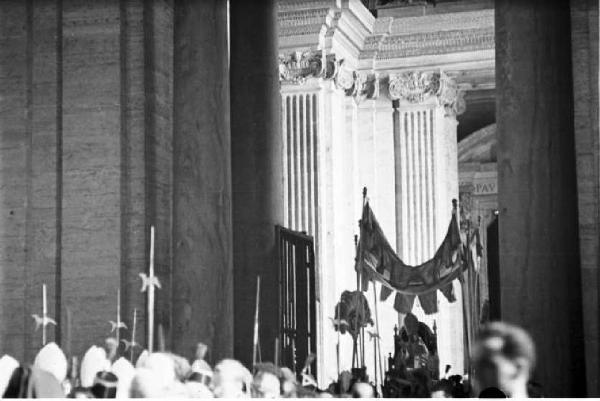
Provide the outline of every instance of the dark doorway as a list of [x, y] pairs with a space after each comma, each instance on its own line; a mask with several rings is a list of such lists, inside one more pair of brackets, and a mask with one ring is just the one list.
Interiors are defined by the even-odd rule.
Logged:
[[[280, 265], [279, 272], [279, 308], [280, 330], [279, 338], [280, 350], [278, 363], [282, 366], [287, 366], [299, 375], [304, 367], [306, 359], [309, 354], [316, 354], [317, 327], [316, 322], [316, 288], [314, 242], [313, 237], [278, 226], [277, 229]], [[316, 378], [316, 361], [308, 366], [308, 372]]]
[[493, 321], [500, 320], [501, 316], [500, 282], [499, 261], [499, 232], [498, 215], [496, 215], [493, 221], [487, 228], [487, 252], [489, 301], [489, 320]]

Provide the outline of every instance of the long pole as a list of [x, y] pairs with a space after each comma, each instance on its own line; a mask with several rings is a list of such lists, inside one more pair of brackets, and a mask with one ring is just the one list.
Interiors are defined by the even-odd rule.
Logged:
[[71, 310], [68, 306], [66, 309], [66, 332], [65, 351], [66, 355], [70, 357], [71, 356], [72, 348], [72, 312]]
[[338, 327], [337, 334], [337, 343], [336, 347], [337, 353], [337, 380], [339, 380], [340, 372], [340, 341], [341, 333], [340, 334], [341, 327], [340, 302], [338, 302], [337, 307], [337, 315], [334, 320], [337, 320]]
[[130, 354], [130, 362], [133, 363], [133, 355], [134, 351], [135, 339], [137, 320], [137, 308], [134, 308], [133, 324], [131, 337]]
[[42, 345], [43, 347], [46, 343], [47, 339], [46, 333], [47, 311], [47, 290], [45, 282], [42, 287], [42, 299], [43, 303], [42, 318]]
[[279, 339], [277, 336], [275, 339], [274, 362], [274, 363], [277, 368], [279, 365]]
[[120, 300], [120, 289], [118, 289], [117, 292], [117, 318], [116, 337], [117, 347], [119, 347], [120, 343], [120, 325], [121, 321]]
[[375, 319], [377, 335], [375, 339], [377, 346], [376, 355], [379, 363], [374, 366], [375, 374], [375, 379], [376, 387], [378, 384], [377, 377], [377, 367], [379, 367], [379, 371], [381, 380], [383, 381], [383, 373], [381, 352], [380, 341], [380, 335], [378, 313], [377, 287], [373, 280], [374, 303], [375, 315]]
[[257, 362], [259, 329], [259, 312], [260, 290], [260, 276], [257, 276], [256, 302], [255, 307], [254, 329], [253, 344], [253, 370]]
[[159, 351], [161, 352], [165, 352], [166, 348], [165, 338], [164, 329], [162, 325], [162, 324], [159, 323], [158, 326], [158, 341]]
[[[154, 325], [154, 286], [151, 282], [148, 288], [148, 300], [147, 304], [148, 312], [148, 325], [147, 344], [147, 348], [150, 353], [153, 351]], [[154, 253], [155, 231], [154, 226], [151, 226], [150, 258], [149, 275], [150, 278], [154, 277]]]

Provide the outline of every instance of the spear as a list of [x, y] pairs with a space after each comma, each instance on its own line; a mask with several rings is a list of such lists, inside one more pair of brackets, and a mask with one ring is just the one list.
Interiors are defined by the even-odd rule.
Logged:
[[71, 356], [72, 346], [72, 312], [71, 310], [68, 306], [66, 309], [66, 342], [65, 351], [67, 355]]
[[121, 312], [120, 297], [120, 289], [118, 289], [117, 292], [117, 319], [116, 324], [117, 322], [116, 333], [117, 347], [119, 346], [120, 338], [120, 333], [121, 315], [120, 310]]
[[255, 311], [254, 328], [253, 351], [253, 368], [255, 367], [257, 360], [258, 347], [259, 325], [259, 310], [260, 288], [260, 275], [257, 278], [257, 285], [256, 300]]
[[147, 338], [147, 350], [151, 353], [153, 349], [154, 327], [154, 287], [161, 288], [160, 282], [154, 274], [154, 242], [155, 234], [154, 226], [151, 226], [150, 262], [149, 271], [149, 275], [147, 276], [143, 273], [138, 273], [142, 280], [142, 292], [147, 291], [147, 319], [148, 323]]
[[133, 322], [132, 325], [131, 341], [128, 341], [124, 339], [120, 341], [123, 342], [125, 346], [125, 351], [130, 350], [130, 361], [133, 362], [133, 358], [134, 348], [135, 347], [140, 345], [135, 341], [137, 322], [137, 308], [134, 308]]
[[[148, 289], [148, 343], [147, 347], [149, 352], [151, 353], [153, 349], [154, 322], [154, 288], [151, 284]], [[150, 256], [149, 277], [151, 280], [154, 275], [154, 250], [155, 232], [154, 226], [151, 226], [151, 237]]]
[[137, 308], [134, 308], [134, 312], [133, 323], [131, 339], [130, 359], [130, 362], [134, 363], [133, 362], [133, 356], [135, 340], [135, 336], [137, 321]]
[[47, 295], [46, 284], [44, 283], [42, 287], [43, 308], [42, 315], [43, 322], [42, 325], [42, 345], [43, 347], [46, 343], [47, 338], [46, 335], [46, 331], [47, 309]]
[[46, 333], [46, 327], [48, 324], [52, 324], [56, 326], [56, 322], [52, 318], [48, 317], [47, 312], [47, 301], [46, 284], [43, 284], [42, 289], [42, 299], [43, 303], [42, 310], [42, 316], [35, 314], [31, 314], [32, 318], [34, 318], [36, 326], [35, 330], [42, 326], [42, 345], [43, 347], [46, 343], [47, 338]]
[[117, 292], [117, 317], [116, 322], [114, 321], [108, 321], [111, 325], [111, 333], [116, 330], [116, 339], [117, 347], [119, 346], [120, 340], [120, 329], [123, 328], [127, 329], [127, 327], [124, 322], [121, 321], [120, 302], [120, 289], [118, 289]]

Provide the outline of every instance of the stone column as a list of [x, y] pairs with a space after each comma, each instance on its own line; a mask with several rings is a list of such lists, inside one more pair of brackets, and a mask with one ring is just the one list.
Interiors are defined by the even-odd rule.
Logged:
[[[375, 111], [373, 104], [379, 83], [374, 75], [362, 74], [340, 65], [333, 54], [326, 55], [321, 52], [283, 54], [280, 70], [282, 80], [284, 159], [286, 224], [290, 229], [305, 231], [314, 237], [317, 264], [318, 324], [317, 365], [319, 385], [326, 385], [330, 379], [337, 376], [336, 334], [329, 319], [334, 316], [335, 306], [344, 290], [356, 290], [356, 276], [353, 269], [355, 253], [353, 237], [358, 231], [357, 221], [362, 210], [362, 187], [366, 185], [375, 192], [375, 158], [374, 153]], [[340, 369], [345, 370], [351, 367], [351, 353], [343, 351], [352, 349], [350, 335], [342, 335], [341, 340]], [[314, 212], [314, 223], [304, 224], [302, 218], [304, 209]], [[370, 104], [371, 113], [358, 110], [361, 99]], [[372, 355], [367, 347], [365, 361], [368, 366], [372, 366]], [[337, 75], [333, 74], [336, 62], [339, 68]], [[318, 68], [302, 68], [303, 64]], [[303, 178], [308, 172], [307, 186]]]
[[[115, 319], [117, 291], [120, 286], [121, 248], [121, 181], [121, 83], [119, 78], [121, 69], [120, 38], [121, 29], [119, 3], [115, 0], [83, 6], [80, 1], [65, 1], [62, 5], [62, 117], [61, 191], [61, 258], [60, 271], [61, 303], [73, 311], [72, 351], [81, 354], [93, 343], [102, 342], [108, 333], [106, 321]], [[63, 329], [64, 320], [59, 323]]]
[[[173, 317], [174, 351], [186, 355], [193, 355], [197, 341], [208, 343], [211, 361], [233, 356], [233, 296], [231, 194], [229, 94], [227, 22], [227, 3], [219, 0], [207, 1], [175, 1], [174, 137], [173, 146], [174, 169], [173, 240]], [[246, 95], [252, 91], [239, 90]]]
[[235, 337], [234, 356], [250, 367], [252, 360], [252, 339], [257, 275], [261, 275], [260, 337], [262, 360], [273, 360], [274, 340], [278, 333], [278, 291], [278, 264], [276, 260], [275, 225], [283, 223], [283, 170], [280, 116], [281, 99], [279, 93], [277, 61], [278, 49], [276, 2], [272, 0], [249, 1], [243, 0], [233, 0], [230, 4], [230, 26], [231, 48], [230, 74], [231, 84], [231, 123], [233, 210], [234, 321]]
[[[390, 76], [389, 91], [391, 99], [395, 99], [394, 126], [397, 250], [400, 257], [409, 265], [418, 265], [431, 258], [443, 240], [451, 217], [453, 198], [458, 198], [458, 176], [456, 122], [455, 113], [461, 105], [456, 86], [452, 80], [443, 74], [435, 73], [411, 72]], [[413, 312], [431, 327], [435, 319], [438, 329], [438, 347], [441, 367], [450, 364], [454, 374], [463, 374], [463, 315], [460, 285], [455, 282], [454, 287], [457, 300], [451, 304], [438, 292], [438, 313], [426, 317], [416, 298]]]
[[501, 313], [502, 319], [519, 324], [531, 333], [537, 346], [537, 366], [533, 379], [542, 384], [546, 397], [585, 396], [585, 361], [583, 351], [583, 338], [580, 258], [577, 225], [577, 189], [573, 116], [573, 72], [571, 62], [569, 2], [497, 1], [495, 13], [498, 159]]
[[586, 0], [572, 0], [571, 5], [571, 34], [573, 67], [575, 140], [577, 164], [579, 230], [582, 276], [582, 291], [587, 387], [587, 397], [600, 397], [600, 331], [600, 322], [598, 312], [600, 306], [599, 291], [599, 273], [600, 251], [597, 240], [600, 233], [600, 164], [598, 110], [599, 17], [598, 13], [599, 5], [598, 1]]
[[[281, 82], [282, 114], [282, 147], [284, 192], [284, 226], [295, 231], [302, 231], [313, 237], [315, 245], [315, 254], [316, 270], [320, 270], [322, 254], [325, 250], [320, 244], [320, 240], [325, 234], [320, 218], [322, 210], [319, 206], [319, 199], [321, 179], [318, 169], [320, 162], [321, 131], [323, 128], [320, 121], [323, 100], [319, 83], [315, 79], [302, 85]], [[323, 349], [323, 330], [317, 330], [317, 372], [323, 372], [322, 363], [325, 359], [322, 353]], [[317, 321], [321, 321], [322, 309], [317, 306]], [[322, 301], [320, 296], [323, 292], [319, 285], [317, 289], [317, 298]], [[323, 280], [317, 274], [317, 285], [322, 284]], [[320, 301], [318, 306], [323, 305]]]
[[[29, 309], [24, 301], [27, 297], [27, 289], [23, 284], [30, 274], [26, 264], [27, 258], [35, 259], [37, 255], [27, 255], [25, 246], [27, 239], [28, 193], [31, 183], [30, 177], [32, 154], [31, 145], [36, 142], [32, 135], [31, 124], [28, 120], [32, 112], [32, 98], [31, 85], [33, 78], [31, 63], [31, 35], [32, 11], [28, 2], [3, 2], [0, 7], [0, 23], [1, 27], [0, 66], [3, 72], [3, 77], [0, 81], [0, 90], [2, 94], [0, 101], [0, 139], [2, 143], [0, 150], [0, 203], [2, 207], [0, 217], [0, 257], [2, 261], [0, 272], [0, 348], [18, 359], [28, 356], [26, 349], [29, 345], [27, 335], [32, 331], [33, 323], [24, 319]], [[52, 75], [52, 54], [47, 54], [47, 72]], [[47, 231], [49, 239], [55, 236], [51, 219]], [[47, 126], [48, 137], [52, 137], [53, 125], [49, 122]], [[40, 77], [44, 71], [39, 71], [35, 76]], [[54, 330], [50, 329], [51, 333], [49, 338], [53, 338]], [[52, 23], [48, 21], [50, 33]], [[48, 158], [52, 164], [51, 153]], [[48, 252], [52, 259], [52, 251]]]

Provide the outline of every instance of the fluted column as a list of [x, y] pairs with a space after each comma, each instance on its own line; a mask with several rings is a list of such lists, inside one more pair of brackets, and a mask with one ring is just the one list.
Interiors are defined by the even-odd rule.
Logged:
[[[261, 275], [260, 332], [262, 360], [273, 360], [274, 340], [278, 333], [278, 298], [273, 294], [278, 294], [278, 265], [276, 261], [275, 225], [284, 223], [283, 208], [282, 144], [280, 118], [281, 106], [277, 68], [277, 27], [276, 4], [275, 0], [261, 0], [257, 1], [233, 0], [230, 4], [230, 47], [232, 175], [233, 191], [234, 313], [235, 341], [234, 356], [247, 364], [252, 364], [252, 333], [257, 275]], [[296, 166], [301, 172], [302, 166]]]
[[[462, 108], [461, 99], [453, 81], [442, 73], [408, 73], [390, 76], [389, 91], [391, 99], [395, 99], [393, 116], [394, 126], [397, 249], [400, 257], [409, 265], [418, 265], [431, 258], [443, 240], [451, 217], [452, 199], [458, 197], [458, 175], [456, 125], [456, 112]], [[435, 319], [438, 329], [438, 347], [441, 366], [452, 365], [452, 373], [463, 374], [463, 317], [460, 284], [453, 283], [457, 300], [450, 304], [439, 292], [437, 299], [439, 312], [427, 317], [416, 299], [413, 312], [431, 327]]]
[[[356, 289], [356, 276], [353, 270], [355, 249], [353, 240], [362, 206], [362, 187], [366, 185], [374, 189], [375, 166], [374, 137], [375, 128], [373, 100], [378, 94], [379, 82], [375, 74], [355, 71], [345, 65], [332, 54], [317, 52], [287, 52], [280, 55], [280, 72], [283, 116], [282, 126], [285, 191], [285, 224], [292, 229], [306, 232], [314, 238], [316, 255], [318, 311], [317, 368], [319, 385], [324, 386], [337, 375], [336, 334], [329, 319], [335, 312], [335, 305], [343, 291]], [[352, 365], [351, 354], [341, 352], [340, 367], [343, 371]], [[370, 118], [365, 118], [360, 109], [361, 101], [370, 102]], [[342, 349], [351, 349], [350, 336], [342, 336]], [[367, 364], [372, 362], [372, 357], [366, 357]], [[305, 215], [311, 217], [307, 222]]]

